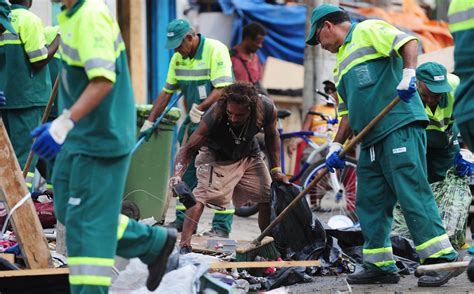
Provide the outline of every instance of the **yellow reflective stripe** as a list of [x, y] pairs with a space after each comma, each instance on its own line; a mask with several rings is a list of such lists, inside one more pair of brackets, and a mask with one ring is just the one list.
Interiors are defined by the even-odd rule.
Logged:
[[372, 263], [378, 267], [379, 267], [394, 265], [397, 263], [394, 260], [390, 260], [388, 261], [378, 262]]
[[428, 258], [434, 258], [439, 257], [454, 250], [450, 242], [447, 234], [443, 234], [443, 235], [433, 238], [415, 247], [421, 260], [424, 260]]
[[87, 275], [80, 276], [77, 276], [69, 275], [69, 283], [72, 285], [85, 285], [106, 286], [110, 286], [112, 283], [112, 278], [110, 277], [85, 276]]
[[0, 44], [21, 44], [21, 41], [18, 35], [15, 35], [11, 33], [5, 32], [4, 33], [0, 35]]
[[68, 265], [72, 266], [75, 265], [90, 265], [109, 266], [113, 266], [114, 264], [114, 260], [113, 258], [109, 258], [89, 257], [68, 257]]
[[86, 265], [79, 265], [77, 266], [69, 266], [69, 271], [70, 275], [79, 276], [87, 276], [106, 277], [112, 277], [113, 272], [112, 267], [113, 266], [108, 266]]
[[177, 77], [200, 77], [205, 76], [207, 77], [210, 73], [210, 69], [175, 69], [176, 78]]
[[51, 184], [47, 184], [47, 188], [51, 190], [53, 189], [53, 185]]
[[32, 188], [32, 183], [28, 182], [26, 182], [26, 185], [28, 188]]
[[224, 210], [215, 210], [215, 214], [233, 214], [235, 213], [235, 209], [228, 209]]
[[126, 229], [130, 220], [128, 217], [122, 214], [120, 214], [119, 219], [119, 224], [117, 234], [117, 240], [121, 240]]
[[375, 47], [371, 46], [362, 47], [357, 49], [351, 53], [339, 63], [339, 74], [334, 77], [336, 85], [344, 74], [350, 70], [354, 66], [365, 61], [369, 60], [368, 56], [376, 54], [373, 58], [378, 58], [383, 56], [377, 53]]
[[176, 205], [176, 210], [178, 210], [182, 211], [186, 210], [186, 207], [183, 205]]
[[449, 124], [453, 121], [449, 118], [445, 118], [441, 120], [436, 120], [432, 118], [429, 118], [429, 124], [427, 128], [428, 129], [432, 129], [442, 131], [446, 130], [449, 126]]
[[222, 76], [224, 77], [220, 77], [213, 80], [211, 80], [211, 84], [212, 83], [214, 87], [225, 86], [225, 85], [233, 83], [233, 78], [229, 76]]
[[449, 21], [449, 30], [453, 33], [460, 31], [468, 30], [470, 29], [474, 29], [474, 7], [467, 8], [460, 8], [464, 10], [458, 11], [452, 10], [451, 7], [457, 5], [454, 1], [449, 8], [449, 13], [448, 17]]
[[92, 71], [96, 69], [102, 69], [108, 71], [115, 71], [115, 60], [113, 61], [108, 60], [101, 58], [94, 58], [88, 60], [84, 63], [84, 67], [87, 72]]
[[34, 175], [34, 172], [28, 172], [27, 175], [27, 177], [34, 177], [35, 173]]
[[400, 56], [399, 52], [398, 54], [398, 49], [408, 42], [410, 40], [416, 39], [415, 37], [405, 33], [400, 34], [396, 35], [392, 44], [392, 49], [390, 53], [391, 56]]
[[31, 52], [27, 52], [28, 57], [31, 63], [45, 59], [48, 57], [48, 49], [45, 47], [42, 48]]
[[64, 59], [68, 59], [71, 61], [79, 62], [80, 64], [80, 58], [78, 50], [66, 44], [61, 40], [61, 44], [60, 42], [61, 48], [61, 55], [62, 55]]

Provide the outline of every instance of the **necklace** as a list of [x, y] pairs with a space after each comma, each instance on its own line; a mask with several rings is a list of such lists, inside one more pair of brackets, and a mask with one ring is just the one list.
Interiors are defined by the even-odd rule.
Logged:
[[229, 127], [229, 131], [234, 140], [234, 142], [236, 145], [240, 145], [241, 143], [246, 141], [245, 135], [246, 135], [248, 129], [249, 121], [250, 120], [247, 120], [242, 128], [241, 132], [240, 132], [239, 136], [236, 135], [231, 126], [229, 122], [227, 122], [227, 124]]

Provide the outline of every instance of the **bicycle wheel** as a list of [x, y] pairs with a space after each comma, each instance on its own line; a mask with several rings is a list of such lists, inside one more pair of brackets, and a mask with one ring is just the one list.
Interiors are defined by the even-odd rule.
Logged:
[[[330, 177], [330, 173], [328, 173], [317, 183], [313, 187], [306, 196], [307, 201], [312, 209], [317, 211], [328, 212], [332, 215], [342, 214], [350, 217], [353, 221], [357, 221], [357, 217], [355, 213], [355, 199], [357, 183], [356, 174], [357, 160], [353, 158], [346, 158], [346, 165], [344, 169], [337, 171], [336, 178], [340, 189], [335, 188], [335, 186]], [[321, 160], [308, 167], [308, 168], [302, 176], [301, 183], [303, 187], [307, 187], [314, 178], [321, 172], [325, 165], [325, 160]]]

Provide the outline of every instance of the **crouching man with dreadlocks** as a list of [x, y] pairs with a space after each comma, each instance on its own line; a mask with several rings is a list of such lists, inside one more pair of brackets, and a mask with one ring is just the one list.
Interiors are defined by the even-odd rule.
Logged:
[[[277, 128], [277, 111], [271, 100], [265, 96], [259, 95], [256, 89], [250, 83], [240, 82], [225, 87], [222, 95], [203, 117], [198, 128], [190, 137], [188, 143], [181, 148], [176, 158], [174, 176], [169, 180], [172, 187], [181, 181], [181, 177], [194, 154], [198, 153], [195, 163], [198, 182], [197, 186], [193, 191], [197, 203], [191, 208], [187, 210], [180, 243], [180, 253], [185, 254], [191, 252], [191, 239], [192, 233], [201, 216], [205, 205], [225, 208], [233, 201], [235, 206], [239, 207], [250, 200], [259, 204], [259, 215], [258, 220], [259, 228], [263, 231], [270, 223], [270, 188], [271, 180], [288, 183], [287, 177], [281, 172], [279, 151], [280, 147], [279, 135]], [[264, 129], [265, 141], [268, 150], [271, 168], [270, 173], [260, 156], [259, 146], [255, 136], [262, 128]]]

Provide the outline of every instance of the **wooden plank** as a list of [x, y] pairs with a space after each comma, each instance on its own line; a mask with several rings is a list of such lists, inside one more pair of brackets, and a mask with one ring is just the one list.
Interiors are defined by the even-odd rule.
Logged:
[[59, 275], [68, 275], [69, 273], [69, 269], [67, 268], [52, 268], [50, 269], [38, 269], [20, 270], [0, 271], [0, 278], [11, 277], [33, 276], [38, 276]]
[[[52, 259], [45, 236], [43, 234], [41, 225], [31, 198], [30, 198], [14, 212], [11, 219], [14, 230], [27, 267], [33, 269], [48, 268], [53, 266]], [[24, 181], [21, 170], [8, 136], [2, 119], [0, 117], [0, 188], [4, 195], [6, 207], [10, 210], [29, 193]]]
[[319, 260], [305, 260], [301, 261], [266, 261], [258, 262], [254, 261], [250, 262], [219, 262], [211, 263], [210, 266], [211, 269], [234, 268], [256, 268], [279, 267], [290, 267], [305, 266], [303, 267], [312, 266], [320, 266]]
[[0, 253], [0, 258], [2, 258], [13, 264], [15, 261], [15, 254], [9, 253]]

